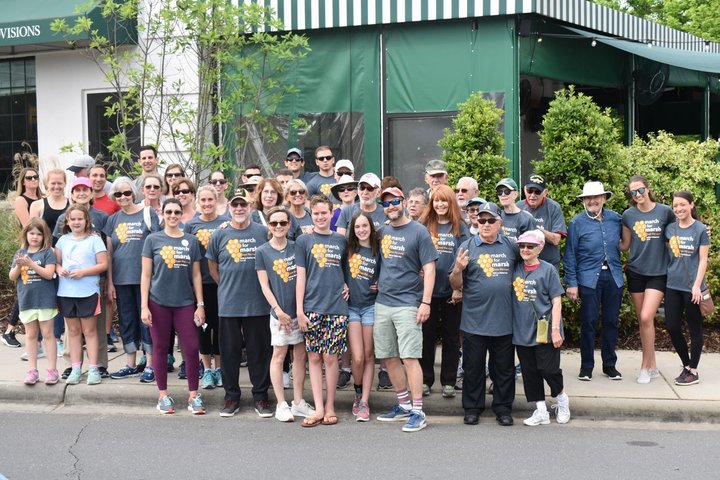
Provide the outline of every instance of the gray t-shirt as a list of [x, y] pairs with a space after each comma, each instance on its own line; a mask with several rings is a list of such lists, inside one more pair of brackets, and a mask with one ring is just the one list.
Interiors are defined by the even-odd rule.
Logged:
[[298, 236], [303, 233], [311, 233], [314, 226], [312, 219], [310, 210], [306, 207], [303, 207], [306, 213], [303, 217], [296, 217], [291, 211], [291, 216], [298, 229], [296, 239], [300, 237]]
[[[697, 273], [699, 265], [699, 246], [704, 245], [709, 245], [710, 241], [707, 232], [706, 226], [701, 221], [694, 221], [688, 228], [682, 228], [676, 223], [669, 224], [665, 230], [665, 236], [667, 240], [670, 260], [667, 271], [667, 288], [687, 292], [691, 292]], [[700, 289], [707, 288], [704, 277]]]
[[459, 249], [468, 250], [469, 262], [463, 273], [463, 304], [460, 329], [464, 332], [477, 335], [494, 336], [508, 335], [512, 333], [512, 280], [516, 261], [519, 256], [515, 243], [500, 234], [494, 243], [486, 243], [476, 236], [463, 243]]
[[[17, 298], [20, 311], [35, 309], [48, 309], [57, 307], [57, 290], [53, 279], [47, 280], [43, 278], [31, 267], [21, 267], [21, 271], [17, 283]], [[22, 248], [15, 253], [11, 268], [15, 267], [16, 263], [14, 259], [20, 254], [29, 256], [38, 266], [43, 267], [56, 264], [56, 256], [54, 250], [51, 248], [44, 249], [33, 253], [28, 253], [26, 249]]]
[[251, 317], [269, 315], [270, 308], [262, 292], [257, 276], [255, 266], [257, 248], [267, 242], [267, 228], [256, 223], [250, 222], [247, 228], [237, 229], [229, 225], [225, 228], [217, 230], [211, 237], [206, 254], [207, 259], [217, 263], [219, 274], [218, 293], [219, 313], [220, 317]]
[[308, 190], [308, 198], [310, 198], [314, 195], [319, 194], [325, 195], [335, 203], [334, 197], [331, 193], [331, 186], [336, 183], [334, 175], [327, 177], [322, 176], [318, 173], [305, 183]]
[[323, 314], [348, 315], [348, 306], [342, 295], [344, 284], [344, 266], [347, 242], [344, 236], [332, 231], [329, 235], [314, 233], [307, 235], [303, 234], [296, 240], [296, 262], [298, 267], [306, 268], [306, 282], [303, 303], [304, 311]]
[[[104, 229], [108, 219], [107, 213], [91, 206], [88, 210], [94, 232], [99, 234], [104, 241], [105, 238]], [[53, 232], [52, 233], [54, 238], [59, 238], [64, 234], [60, 231], [64, 224], [65, 216], [65, 212], [59, 216]]]
[[141, 273], [141, 256], [145, 240], [150, 233], [158, 231], [160, 227], [157, 215], [153, 209], [149, 209], [150, 219], [150, 229], [145, 223], [143, 209], [129, 216], [121, 210], [109, 217], [105, 225], [104, 232], [111, 240], [113, 248], [112, 259], [112, 280], [115, 285], [139, 285]]
[[[360, 206], [358, 203], [342, 208], [339, 219], [336, 224], [337, 227], [342, 228], [349, 229], [350, 222], [357, 212], [360, 211]], [[375, 210], [369, 213], [374, 225], [375, 230], [379, 230], [386, 222], [387, 218], [382, 207], [377, 204]]]
[[649, 276], [667, 275], [667, 265], [669, 259], [666, 248], [665, 227], [675, 221], [674, 215], [671, 208], [658, 202], [653, 209], [648, 212], [642, 212], [634, 205], [622, 213], [622, 225], [631, 231], [630, 254], [627, 264], [627, 268], [634, 273]]
[[181, 307], [195, 303], [195, 296], [193, 286], [193, 262], [199, 262], [201, 258], [199, 244], [196, 237], [186, 233], [181, 237], [170, 237], [163, 230], [149, 235], [145, 241], [142, 253], [142, 257], [153, 259], [153, 272], [150, 290], [150, 299], [157, 304], [169, 307]]
[[373, 292], [370, 291], [370, 286], [377, 283], [381, 266], [381, 257], [379, 247], [375, 256], [372, 253], [372, 249], [368, 247], [359, 246], [358, 250], [347, 257], [346, 282], [350, 291], [349, 306], [356, 308], [363, 308], [374, 304], [377, 296], [377, 291]]
[[[549, 322], [547, 343], [551, 343], [552, 308], [552, 299], [561, 296], [564, 292], [557, 270], [549, 263], [541, 260], [537, 268], [530, 271], [525, 269], [524, 263], [520, 262], [515, 267], [513, 283], [513, 344], [524, 346], [536, 346], [537, 321], [543, 317]], [[561, 320], [560, 327], [560, 334], [564, 337]]]
[[506, 237], [515, 242], [522, 233], [536, 228], [536, 222], [534, 217], [528, 212], [524, 210], [520, 210], [518, 213], [506, 213], [505, 211], [501, 211], [502, 225], [501, 233]]
[[[295, 251], [295, 242], [288, 240], [286, 247], [282, 250], [277, 250], [271, 246], [269, 242], [260, 246], [256, 251], [255, 269], [266, 271], [271, 290], [276, 299], [281, 310], [292, 318], [296, 318], [296, 274]], [[276, 318], [275, 312], [271, 312]]]
[[438, 259], [436, 265], [436, 269], [435, 286], [433, 292], [433, 298], [441, 298], [450, 297], [452, 293], [452, 289], [449, 283], [449, 274], [454, 264], [459, 246], [469, 238], [469, 234], [467, 228], [464, 223], [460, 223], [460, 237], [452, 235], [451, 224], [438, 224], [438, 236], [430, 236], [438, 253]]
[[399, 227], [385, 225], [380, 233], [381, 244], [380, 249], [382, 256], [382, 266], [378, 282], [378, 295], [376, 301], [381, 304], [392, 307], [409, 306], [415, 307], [419, 306], [422, 300], [423, 288], [423, 280], [419, 274], [425, 264], [436, 261], [439, 257], [427, 228], [417, 222], [412, 221]]
[[[550, 198], [546, 198], [544, 202], [539, 207], [535, 209], [530, 208], [526, 201], [521, 201], [517, 202], [518, 207], [528, 212], [535, 218], [536, 224], [533, 228], [537, 228], [542, 227], [549, 232], [558, 233], [565, 237], [567, 233], [567, 229], [563, 213], [559, 204]], [[552, 264], [558, 269], [561, 258], [559, 245], [552, 245], [547, 241], [539, 256], [539, 258]]]
[[201, 268], [203, 284], [213, 284], [215, 283], [209, 273], [207, 259], [205, 256], [208, 244], [213, 233], [224, 223], [228, 222], [227, 217], [221, 216], [217, 216], [213, 221], [203, 221], [198, 215], [187, 222], [184, 227], [184, 232], [195, 236], [199, 242], [201, 255]]

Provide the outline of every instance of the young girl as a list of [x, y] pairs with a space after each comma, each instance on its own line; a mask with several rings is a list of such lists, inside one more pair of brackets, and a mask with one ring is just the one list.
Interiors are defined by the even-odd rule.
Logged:
[[[314, 195], [309, 202], [314, 225], [314, 233], [301, 235], [296, 243], [297, 281], [296, 292], [297, 300], [296, 309], [300, 330], [305, 333], [306, 348], [309, 353], [309, 364], [311, 385], [316, 409], [316, 415], [304, 419], [303, 427], [313, 427], [319, 424], [334, 425], [338, 420], [334, 407], [334, 403], [339, 373], [338, 356], [343, 354], [347, 348], [346, 344], [348, 315], [347, 300], [347, 288], [344, 283], [343, 264], [345, 260], [346, 240], [344, 236], [330, 230], [330, 221], [332, 213], [332, 202], [323, 195]], [[323, 362], [325, 367], [327, 401], [323, 404], [322, 372]]]
[[53, 319], [57, 314], [56, 288], [52, 278], [55, 272], [56, 255], [51, 246], [51, 237], [47, 225], [41, 218], [31, 218], [21, 232], [21, 248], [16, 252], [9, 276], [12, 281], [17, 281], [17, 297], [19, 305], [19, 318], [26, 327], [28, 360], [30, 368], [23, 383], [33, 385], [39, 381], [37, 365], [38, 349], [38, 334], [41, 329], [50, 366], [47, 370], [45, 384], [52, 385], [58, 383], [59, 378], [57, 369], [56, 342], [53, 331]]
[[[693, 197], [687, 190], [673, 193], [672, 207], [677, 221], [666, 228], [665, 237], [669, 244], [670, 263], [668, 267], [665, 300], [665, 322], [674, 347], [683, 364], [683, 368], [680, 374], [675, 380], [675, 385], [686, 386], [700, 383], [697, 369], [703, 345], [703, 319], [698, 306], [702, 296], [701, 291], [707, 288], [705, 282], [710, 242], [705, 225], [698, 220]], [[690, 352], [682, 330], [682, 315], [685, 311], [690, 337]]]
[[373, 332], [375, 299], [377, 295], [377, 283], [381, 261], [378, 236], [371, 217], [367, 212], [359, 212], [352, 218], [348, 232], [347, 263], [345, 274], [346, 282], [349, 288], [349, 299], [348, 303], [349, 315], [348, 334], [350, 343], [355, 394], [352, 412], [358, 422], [367, 422], [371, 418], [368, 403], [374, 375], [374, 351]]
[[[260, 246], [256, 251], [256, 270], [263, 294], [271, 307], [270, 322], [271, 340], [273, 351], [270, 367], [270, 377], [277, 400], [275, 419], [284, 422], [294, 422], [294, 415], [310, 417], [316, 412], [303, 400], [303, 393], [305, 377], [305, 368], [307, 357], [303, 335], [299, 328], [296, 316], [296, 283], [295, 242], [288, 240], [287, 236], [291, 221], [289, 212], [283, 207], [273, 207], [266, 211], [270, 237], [269, 242]], [[285, 400], [283, 382], [283, 364], [290, 345], [293, 352], [293, 396], [292, 407]]]
[[545, 401], [544, 380], [550, 387], [551, 396], [557, 398], [557, 404], [552, 407], [557, 409], [556, 418], [558, 423], [563, 424], [568, 422], [570, 418], [569, 399], [564, 390], [562, 371], [560, 367], [560, 347], [563, 342], [561, 311], [561, 296], [564, 291], [561, 285], [557, 270], [549, 263], [537, 258], [545, 245], [544, 234], [538, 230], [530, 230], [520, 235], [517, 240], [523, 263], [518, 263], [515, 268], [513, 285], [514, 289], [513, 302], [513, 340], [521, 366], [524, 388], [527, 401], [536, 403], [536, 408], [531, 417], [524, 420], [524, 424], [530, 426], [550, 424], [550, 417]]
[[56, 272], [59, 277], [58, 300], [60, 311], [65, 318], [69, 335], [71, 366], [72, 370], [66, 380], [66, 384], [78, 384], [81, 378], [82, 342], [81, 336], [85, 337], [89, 362], [87, 385], [101, 384], [101, 376], [98, 367], [98, 345], [97, 328], [95, 316], [99, 313], [100, 274], [107, 270], [108, 261], [106, 248], [99, 235], [93, 233], [93, 228], [88, 210], [85, 206], [72, 204], [65, 213], [65, 219], [62, 231], [64, 235], [57, 241], [57, 259]]

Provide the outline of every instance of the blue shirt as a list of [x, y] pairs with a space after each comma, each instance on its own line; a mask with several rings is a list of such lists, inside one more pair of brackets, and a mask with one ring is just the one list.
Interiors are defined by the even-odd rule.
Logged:
[[612, 210], [603, 209], [602, 220], [592, 219], [584, 212], [577, 215], [570, 221], [565, 247], [564, 260], [565, 282], [569, 288], [576, 287], [580, 285], [595, 289], [604, 263], [607, 264], [615, 282], [618, 287], [623, 287], [623, 277], [619, 246], [622, 228], [620, 215]]

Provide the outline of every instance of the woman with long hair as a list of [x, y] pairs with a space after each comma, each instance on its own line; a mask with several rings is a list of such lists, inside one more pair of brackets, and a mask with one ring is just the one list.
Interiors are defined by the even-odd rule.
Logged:
[[222, 216], [229, 217], [226, 192], [229, 184], [228, 180], [224, 172], [220, 170], [211, 172], [208, 183], [214, 187], [218, 194], [218, 199], [216, 207], [217, 214]]
[[164, 175], [165, 186], [166, 186], [164, 193], [167, 198], [174, 198], [174, 193], [175, 185], [177, 185], [180, 179], [187, 178], [187, 174], [181, 164], [171, 164], [166, 167]]
[[267, 213], [271, 207], [282, 206], [284, 195], [283, 189], [278, 181], [272, 178], [264, 178], [259, 181], [254, 193], [255, 201], [255, 210], [251, 213], [251, 218], [255, 223], [259, 223], [264, 226], [267, 226]]
[[27, 167], [22, 169], [18, 176], [17, 187], [16, 191], [17, 195], [14, 202], [14, 210], [22, 228], [30, 221], [30, 207], [33, 202], [43, 197], [39, 187], [39, 175], [38, 170], [32, 167]]

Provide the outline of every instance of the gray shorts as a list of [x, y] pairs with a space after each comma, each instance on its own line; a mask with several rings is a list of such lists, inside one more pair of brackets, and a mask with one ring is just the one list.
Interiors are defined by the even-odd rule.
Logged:
[[405, 306], [393, 307], [375, 303], [375, 318], [373, 334], [375, 347], [375, 355], [377, 359], [390, 358], [413, 359], [422, 358], [422, 349], [423, 337], [421, 324], [416, 323], [417, 307]]

